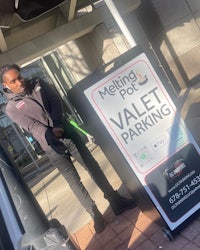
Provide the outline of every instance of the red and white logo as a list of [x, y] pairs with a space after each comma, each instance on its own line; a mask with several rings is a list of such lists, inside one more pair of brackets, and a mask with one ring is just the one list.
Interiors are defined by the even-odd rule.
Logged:
[[186, 165], [183, 159], [178, 159], [180, 160], [176, 160], [173, 165], [172, 165], [167, 169], [165, 169], [164, 174], [165, 175], [166, 175], [171, 179], [173, 179], [181, 175], [181, 174], [183, 170], [186, 166]]
[[19, 101], [21, 102], [17, 103], [16, 107], [19, 111], [21, 109], [25, 106], [25, 102], [23, 101]]

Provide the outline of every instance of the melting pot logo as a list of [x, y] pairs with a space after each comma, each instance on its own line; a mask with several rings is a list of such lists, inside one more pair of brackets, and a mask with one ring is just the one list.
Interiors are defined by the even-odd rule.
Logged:
[[98, 93], [103, 100], [107, 97], [105, 96], [115, 96], [118, 92], [122, 98], [123, 99], [127, 98], [126, 97], [126, 96], [134, 94], [135, 92], [139, 90], [139, 86], [143, 86], [144, 85], [148, 82], [148, 78], [147, 75], [144, 75], [140, 72], [139, 71], [135, 72], [131, 69], [128, 73], [123, 75], [119, 75], [113, 79], [112, 80], [108, 85], [103, 87], [102, 89], [98, 91]]

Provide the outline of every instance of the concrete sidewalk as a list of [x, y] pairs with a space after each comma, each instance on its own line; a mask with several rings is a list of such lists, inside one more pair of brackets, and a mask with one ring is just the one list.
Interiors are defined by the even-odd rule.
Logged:
[[[169, 241], [164, 235], [161, 228], [145, 215], [137, 208], [126, 212], [119, 216], [115, 217], [112, 212], [107, 201], [103, 197], [102, 193], [91, 179], [85, 170], [75, 161], [76, 167], [82, 178], [82, 181], [90, 193], [95, 202], [107, 221], [107, 226], [104, 232], [100, 234], [95, 234], [93, 227], [93, 223], [90, 217], [81, 206], [71, 191], [63, 177], [58, 173], [57, 169], [50, 169], [31, 181], [29, 184], [35, 196], [49, 219], [56, 218], [63, 224], [71, 235], [78, 249], [86, 250], [105, 249], [114, 250], [139, 249], [143, 250], [158, 249], [172, 249], [193, 250], [200, 249], [200, 219], [199, 217], [185, 228], [175, 237], [173, 241]], [[188, 127], [199, 145], [200, 145], [200, 135], [199, 131], [200, 117], [200, 85], [193, 86], [193, 88], [182, 90], [176, 102], [176, 106], [181, 113]], [[120, 193], [128, 197], [128, 193], [118, 176], [104, 155], [101, 149], [96, 146], [91, 152], [99, 163], [108, 179], [115, 189], [119, 189]]]

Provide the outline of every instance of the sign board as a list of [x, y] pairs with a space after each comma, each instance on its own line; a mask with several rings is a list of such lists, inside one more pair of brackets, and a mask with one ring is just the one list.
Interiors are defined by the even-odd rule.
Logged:
[[178, 226], [192, 214], [199, 209], [200, 191], [200, 172], [197, 165], [200, 164], [199, 153], [199, 148], [185, 125], [174, 104], [145, 53], [141, 53], [119, 68], [91, 86], [84, 90], [84, 94], [104, 125], [125, 158], [152, 200], [171, 230], [175, 229]]

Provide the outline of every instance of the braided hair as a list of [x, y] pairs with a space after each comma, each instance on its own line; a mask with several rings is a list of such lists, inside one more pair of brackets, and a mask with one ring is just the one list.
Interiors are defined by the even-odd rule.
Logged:
[[3, 66], [0, 68], [0, 83], [2, 84], [4, 81], [4, 75], [10, 70], [15, 70], [20, 72], [20, 67], [16, 64], [7, 64]]

